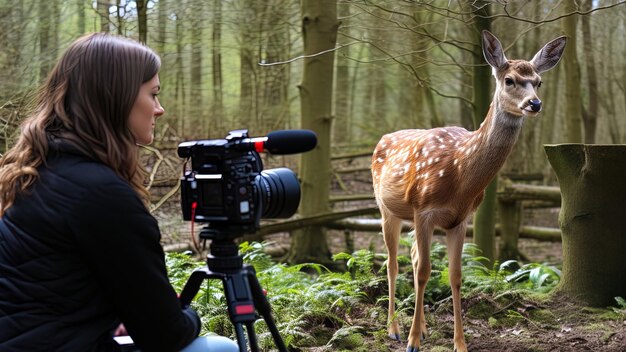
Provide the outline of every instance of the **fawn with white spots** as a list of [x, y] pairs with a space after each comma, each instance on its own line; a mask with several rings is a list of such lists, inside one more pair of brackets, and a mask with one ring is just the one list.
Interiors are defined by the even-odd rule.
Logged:
[[407, 352], [419, 351], [421, 338], [427, 337], [423, 306], [424, 291], [431, 272], [430, 251], [433, 230], [437, 227], [445, 230], [449, 263], [449, 275], [453, 301], [454, 323], [454, 349], [458, 352], [467, 352], [462, 323], [460, 294], [461, 278], [461, 256], [468, 218], [482, 200], [485, 188], [496, 175], [510, 153], [518, 137], [525, 116], [536, 117], [541, 110], [542, 104], [537, 95], [541, 80], [539, 74], [553, 68], [559, 61], [565, 47], [566, 37], [560, 37], [549, 42], [529, 61], [521, 60], [507, 60], [499, 40], [488, 31], [482, 31], [483, 55], [492, 68], [496, 83], [495, 93], [488, 113], [479, 129], [471, 132], [459, 127], [434, 128], [427, 130], [401, 130], [383, 136], [375, 148], [372, 159], [373, 188], [382, 217], [384, 238], [388, 253], [389, 316], [389, 337], [400, 340], [400, 330], [395, 315], [395, 282], [398, 271], [397, 254], [402, 219], [414, 221], [415, 238], [411, 252], [416, 294], [415, 311], [408, 339]]

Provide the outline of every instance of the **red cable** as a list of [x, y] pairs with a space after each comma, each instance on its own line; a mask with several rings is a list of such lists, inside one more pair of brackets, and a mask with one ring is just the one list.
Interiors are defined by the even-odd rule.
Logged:
[[194, 228], [195, 220], [195, 214], [197, 206], [197, 202], [192, 202], [191, 207], [191, 236], [193, 243], [195, 249], [197, 253], [200, 253], [200, 248], [195, 236]]

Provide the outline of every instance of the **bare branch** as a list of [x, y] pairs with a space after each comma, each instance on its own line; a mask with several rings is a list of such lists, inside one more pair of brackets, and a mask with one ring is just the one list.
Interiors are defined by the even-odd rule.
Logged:
[[353, 42], [338, 46], [334, 48], [326, 50], [313, 54], [307, 55], [303, 55], [284, 61], [269, 63], [259, 62], [258, 65], [261, 66], [267, 67], [268, 66], [272, 66], [285, 64], [293, 62], [301, 59], [310, 58], [322, 55], [351, 45], [361, 43], [360, 41], [357, 41]]

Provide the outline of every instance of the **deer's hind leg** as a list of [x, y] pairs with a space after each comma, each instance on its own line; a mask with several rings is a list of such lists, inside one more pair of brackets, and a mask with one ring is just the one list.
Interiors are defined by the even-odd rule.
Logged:
[[381, 209], [383, 235], [388, 254], [387, 267], [387, 273], [389, 293], [388, 322], [388, 333], [389, 337], [395, 340], [400, 340], [400, 331], [398, 322], [395, 318], [395, 293], [396, 279], [398, 272], [398, 263], [397, 258], [400, 234], [401, 230], [401, 224], [402, 220], [388, 213]]
[[408, 340], [407, 352], [415, 352], [419, 351], [421, 339], [426, 337], [427, 333], [424, 311], [424, 292], [431, 273], [430, 248], [434, 227], [429, 216], [423, 216], [416, 212], [415, 217], [415, 241], [412, 248], [411, 253], [412, 262], [415, 282], [414, 283], [416, 295], [415, 304], [415, 310]]
[[456, 227], [447, 231], [446, 236], [449, 261], [449, 277], [453, 301], [454, 323], [454, 351], [459, 352], [467, 352], [467, 349], [464, 337], [461, 307], [460, 289], [462, 281], [461, 268], [461, 260], [464, 240], [466, 233], [466, 223], [464, 222]]

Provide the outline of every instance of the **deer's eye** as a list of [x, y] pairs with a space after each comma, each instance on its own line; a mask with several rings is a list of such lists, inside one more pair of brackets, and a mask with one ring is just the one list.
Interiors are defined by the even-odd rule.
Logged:
[[516, 85], [515, 84], [512, 78], [507, 78], [509, 77], [505, 78], [505, 82], [506, 86], [510, 86], [509, 87]]
[[542, 83], [541, 81], [537, 84], [537, 88], [541, 87]]

